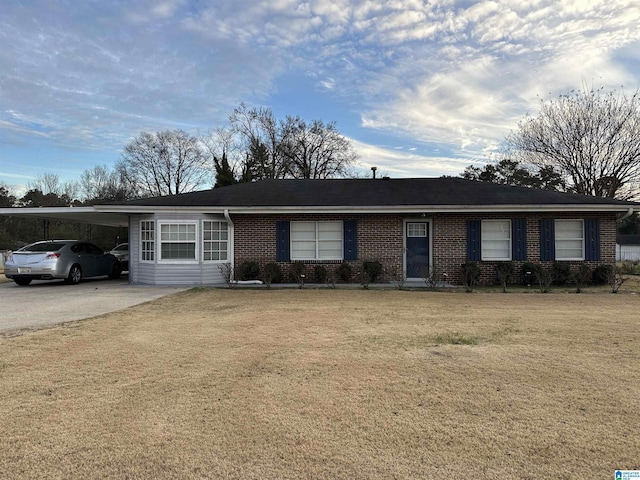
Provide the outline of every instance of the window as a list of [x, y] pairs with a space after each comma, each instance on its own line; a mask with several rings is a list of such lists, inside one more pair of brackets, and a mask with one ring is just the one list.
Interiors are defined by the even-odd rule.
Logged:
[[192, 261], [197, 260], [196, 253], [196, 223], [159, 223], [160, 237], [160, 255], [159, 260], [188, 261]]
[[140, 226], [140, 258], [141, 262], [152, 262], [156, 259], [154, 255], [155, 249], [155, 223], [152, 221], [141, 221]]
[[228, 256], [228, 227], [227, 222], [221, 221], [203, 221], [203, 261], [214, 261], [227, 260]]
[[583, 220], [555, 220], [555, 256], [556, 260], [584, 260], [584, 229]]
[[481, 225], [481, 244], [482, 260], [492, 261], [511, 260], [511, 220], [484, 220]]
[[407, 237], [427, 237], [427, 225], [424, 221], [420, 223], [407, 223]]
[[291, 222], [290, 226], [291, 246], [291, 260], [343, 260], [343, 221], [321, 221], [319, 222]]

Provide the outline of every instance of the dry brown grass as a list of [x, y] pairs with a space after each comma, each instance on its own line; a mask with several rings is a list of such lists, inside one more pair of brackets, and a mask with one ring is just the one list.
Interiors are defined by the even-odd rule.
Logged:
[[286, 290], [264, 291], [197, 289], [99, 318], [16, 337], [0, 339], [0, 477], [63, 478], [455, 478], [512, 479], [612, 478], [615, 468], [640, 468], [640, 336], [637, 295], [483, 294], [347, 290]]

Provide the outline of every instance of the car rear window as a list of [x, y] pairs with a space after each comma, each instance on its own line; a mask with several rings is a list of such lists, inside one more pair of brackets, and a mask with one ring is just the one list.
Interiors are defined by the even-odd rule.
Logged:
[[65, 243], [48, 242], [46, 243], [38, 243], [24, 247], [19, 251], [28, 252], [45, 252], [56, 251], [60, 249], [65, 246]]

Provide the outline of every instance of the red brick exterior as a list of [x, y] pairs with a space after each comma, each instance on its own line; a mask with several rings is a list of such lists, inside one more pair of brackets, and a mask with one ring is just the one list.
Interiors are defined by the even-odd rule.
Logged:
[[[395, 214], [362, 214], [358, 215], [326, 214], [300, 214], [296, 215], [234, 215], [234, 260], [236, 267], [246, 260], [256, 260], [262, 269], [266, 263], [276, 262], [276, 221], [321, 221], [356, 220], [358, 233], [358, 260], [350, 262], [354, 273], [354, 281], [360, 281], [356, 273], [361, 271], [363, 261], [378, 261], [383, 265], [385, 273], [381, 281], [390, 281], [394, 276], [402, 274], [404, 262], [404, 220], [416, 221], [416, 216]], [[461, 284], [461, 266], [466, 260], [467, 237], [466, 228], [467, 220], [527, 218], [527, 260], [540, 264], [540, 220], [544, 218], [561, 219], [600, 218], [601, 248], [600, 261], [586, 262], [592, 267], [602, 264], [611, 264], [615, 262], [616, 213], [587, 214], [565, 213], [529, 214], [515, 213], [460, 214], [438, 213], [426, 217], [431, 223], [433, 265], [439, 277], [453, 284]], [[481, 262], [481, 284], [494, 284], [497, 280], [495, 269], [496, 262]], [[315, 262], [307, 262], [309, 273], [313, 265], [322, 264], [332, 274], [340, 262]], [[289, 269], [292, 262], [279, 262], [287, 281], [289, 281]], [[514, 262], [518, 275], [523, 262]], [[541, 262], [550, 267], [553, 262]], [[583, 262], [569, 262], [574, 266]]]

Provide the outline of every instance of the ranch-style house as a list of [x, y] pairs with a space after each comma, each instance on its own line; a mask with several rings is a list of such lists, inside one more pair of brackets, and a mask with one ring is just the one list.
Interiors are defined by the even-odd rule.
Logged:
[[[422, 278], [434, 267], [452, 284], [461, 284], [461, 265], [468, 261], [479, 262], [482, 283], [495, 282], [495, 267], [498, 262], [513, 261], [517, 267], [526, 261], [550, 265], [554, 262], [569, 262], [573, 267], [584, 262], [593, 267], [616, 262], [616, 221], [632, 213], [637, 204], [617, 200], [473, 181], [457, 178], [379, 179], [266, 180], [177, 195], [140, 199], [124, 203], [74, 208], [20, 209], [19, 215], [58, 218], [110, 225], [126, 225], [129, 229], [129, 282], [136, 284], [224, 284], [221, 264], [239, 265], [248, 259], [262, 266], [274, 262], [278, 263], [286, 276], [293, 263], [326, 266], [330, 272], [345, 261], [357, 272], [364, 261], [379, 261], [385, 270], [381, 282], [399, 275], [409, 280]], [[17, 214], [16, 209], [0, 209], [0, 214]]]

